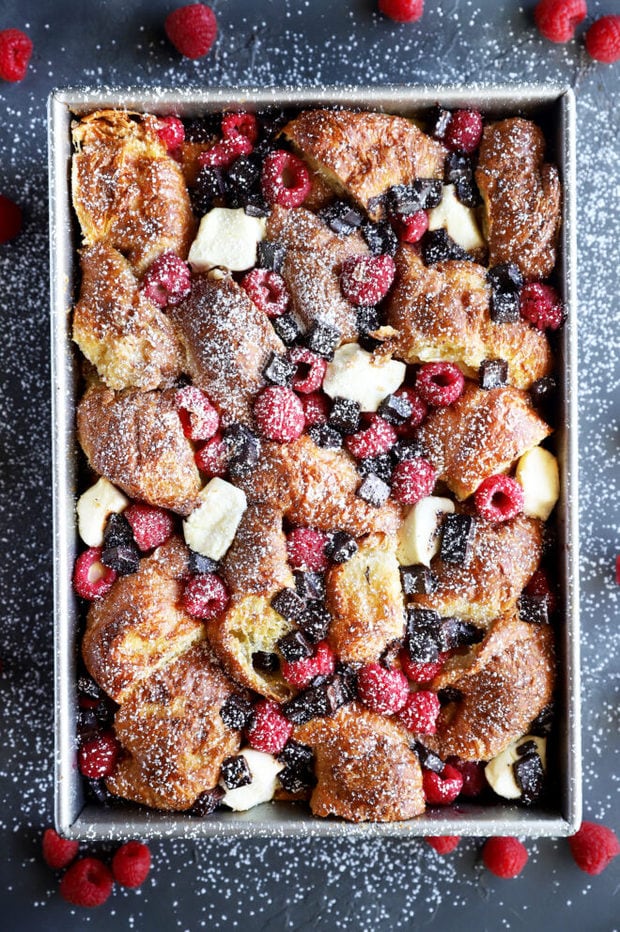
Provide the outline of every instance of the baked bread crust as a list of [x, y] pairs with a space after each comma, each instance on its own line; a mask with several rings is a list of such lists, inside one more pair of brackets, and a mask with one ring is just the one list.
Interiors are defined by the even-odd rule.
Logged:
[[229, 590], [234, 594], [268, 594], [291, 585], [292, 578], [288, 563], [288, 558], [281, 510], [264, 505], [250, 505], [244, 513], [238, 528], [235, 538], [222, 563], [222, 573]]

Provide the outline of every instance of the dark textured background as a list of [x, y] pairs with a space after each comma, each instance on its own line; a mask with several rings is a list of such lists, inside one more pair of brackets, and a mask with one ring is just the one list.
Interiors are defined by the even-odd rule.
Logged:
[[[618, 368], [618, 154], [620, 67], [590, 63], [579, 42], [558, 48], [539, 39], [531, 21], [532, 0], [523, 4], [493, 0], [429, 0], [422, 23], [400, 27], [374, 15], [375, 0], [214, 0], [221, 32], [214, 50], [201, 62], [182, 61], [164, 40], [162, 22], [174, 2], [70, 2], [66, 0], [0, 1], [0, 28], [25, 27], [36, 45], [30, 70], [22, 84], [0, 84], [0, 191], [23, 204], [25, 227], [17, 241], [0, 247], [0, 380], [1, 508], [0, 549], [3, 595], [0, 618], [0, 908], [0, 927], [7, 930], [156, 929], [396, 929], [401, 928], [610, 930], [618, 926], [619, 863], [593, 880], [577, 870], [565, 840], [526, 842], [531, 858], [521, 878], [504, 883], [480, 869], [478, 841], [463, 841], [455, 854], [441, 860], [423, 841], [214, 841], [152, 844], [154, 869], [140, 892], [117, 891], [102, 909], [72, 911], [57, 895], [57, 882], [39, 856], [40, 836], [52, 813], [52, 657], [46, 164], [45, 97], [51, 88], [71, 84], [187, 84], [472, 83], [551, 81], [572, 84], [578, 94], [581, 411], [584, 761], [585, 814], [619, 828], [618, 809], [618, 589], [613, 580], [617, 520]], [[588, 0], [591, 17], [620, 10], [617, 0]]]

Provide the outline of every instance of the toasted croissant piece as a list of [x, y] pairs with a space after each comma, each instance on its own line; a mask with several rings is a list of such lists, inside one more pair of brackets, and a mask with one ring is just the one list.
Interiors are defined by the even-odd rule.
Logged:
[[246, 594], [272, 593], [291, 584], [291, 573], [287, 561], [286, 539], [282, 526], [282, 513], [278, 509], [265, 505], [250, 505], [243, 515], [234, 540], [223, 560], [222, 567], [223, 576], [231, 593]]

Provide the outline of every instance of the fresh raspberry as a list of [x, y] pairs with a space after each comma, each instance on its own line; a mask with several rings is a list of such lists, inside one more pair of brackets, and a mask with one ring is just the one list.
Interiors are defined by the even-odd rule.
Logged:
[[411, 244], [417, 243], [428, 229], [429, 222], [427, 213], [422, 209], [413, 214], [400, 216], [398, 219], [398, 230], [401, 241]]
[[575, 27], [584, 19], [587, 14], [586, 0], [540, 0], [534, 11], [534, 17], [536, 25], [541, 35], [552, 42], [561, 43], [567, 42], [573, 38]]
[[542, 569], [538, 569], [534, 573], [524, 590], [526, 595], [542, 598], [546, 600], [548, 612], [551, 616], [557, 609], [557, 596], [550, 582], [546, 572]]
[[44, 860], [49, 867], [56, 870], [63, 869], [73, 861], [77, 854], [79, 847], [79, 842], [76, 840], [71, 840], [63, 838], [52, 828], [47, 828], [43, 834], [42, 843], [42, 851]]
[[453, 151], [471, 153], [477, 149], [481, 141], [483, 129], [483, 122], [481, 114], [475, 110], [457, 110], [453, 112], [445, 134], [445, 144]]
[[397, 712], [406, 704], [409, 694], [409, 687], [407, 679], [402, 672], [395, 668], [385, 667], [378, 663], [372, 663], [360, 668], [357, 685], [359, 698], [372, 711], [384, 714], [389, 714]]
[[293, 725], [282, 713], [278, 704], [272, 700], [262, 700], [255, 705], [247, 731], [247, 735], [250, 746], [256, 750], [276, 755], [281, 751], [292, 733]]
[[91, 547], [78, 556], [75, 563], [73, 577], [73, 586], [76, 593], [82, 598], [90, 600], [96, 600], [104, 597], [116, 581], [117, 575], [116, 571], [106, 566], [101, 562], [102, 547]]
[[226, 113], [222, 118], [221, 127], [222, 135], [226, 138], [231, 137], [235, 137], [240, 135], [248, 139], [253, 146], [256, 143], [259, 133], [257, 120], [254, 114], [246, 112]]
[[215, 436], [219, 427], [219, 416], [217, 411], [213, 406], [204, 392], [194, 386], [184, 386], [175, 393], [175, 404], [182, 426], [184, 435], [190, 440], [208, 440]]
[[261, 392], [254, 404], [254, 413], [259, 431], [269, 439], [284, 442], [295, 440], [302, 434], [305, 426], [305, 419], [303, 407], [298, 397], [291, 389], [280, 386], [269, 386]]
[[19, 206], [4, 195], [0, 195], [0, 244], [4, 243], [14, 238], [19, 234], [22, 224], [22, 212]]
[[323, 641], [317, 644], [314, 655], [294, 662], [284, 662], [281, 667], [282, 676], [290, 684], [298, 688], [302, 688], [310, 684], [313, 679], [320, 675], [326, 676], [334, 673], [336, 659], [333, 651], [327, 642]]
[[502, 474], [486, 477], [476, 491], [474, 497], [475, 506], [479, 514], [488, 521], [495, 523], [504, 522], [513, 518], [522, 511], [524, 503], [524, 494], [522, 486], [515, 479]]
[[578, 867], [583, 871], [591, 875], [599, 875], [620, 852], [620, 844], [614, 831], [606, 826], [588, 821], [584, 821], [577, 833], [568, 839], [572, 855]]
[[403, 424], [395, 425], [396, 432], [400, 437], [411, 438], [415, 435], [415, 429], [423, 422], [427, 415], [428, 411], [428, 407], [415, 388], [407, 386], [403, 386], [394, 393], [398, 396], [405, 397], [411, 406], [412, 412], [408, 419]]
[[344, 296], [354, 305], [375, 305], [386, 295], [392, 284], [395, 273], [395, 264], [393, 259], [390, 255], [351, 256], [343, 262], [340, 278], [341, 289]]
[[99, 779], [110, 775], [114, 770], [120, 751], [120, 747], [112, 731], [105, 731], [93, 739], [82, 744], [78, 753], [78, 764], [81, 774], [88, 778]]
[[369, 419], [369, 426], [365, 429], [354, 434], [348, 435], [345, 439], [346, 446], [350, 453], [357, 459], [373, 457], [386, 452], [396, 443], [397, 437], [395, 429], [379, 415], [372, 414]]
[[440, 703], [436, 694], [430, 691], [421, 690], [409, 694], [406, 703], [397, 716], [408, 730], [415, 734], [426, 735], [436, 734], [436, 722], [440, 709]]
[[304, 162], [293, 154], [284, 150], [275, 150], [266, 156], [263, 166], [261, 183], [263, 195], [270, 204], [277, 204], [284, 207], [300, 207], [311, 190], [311, 180], [309, 171]]
[[159, 138], [166, 147], [168, 151], [174, 151], [180, 147], [184, 141], [185, 137], [185, 130], [182, 122], [177, 116], [170, 116], [158, 119], [156, 132]]
[[414, 505], [421, 499], [431, 495], [437, 479], [437, 473], [431, 464], [423, 458], [415, 458], [399, 462], [392, 473], [392, 494], [396, 500], [402, 504]]
[[195, 453], [195, 461], [199, 470], [203, 472], [210, 478], [223, 476], [227, 472], [228, 466], [228, 457], [226, 447], [221, 434], [218, 433]]
[[328, 538], [326, 534], [309, 527], [300, 527], [292, 530], [287, 536], [287, 550], [289, 562], [293, 568], [313, 572], [318, 572], [326, 569], [328, 564], [325, 548]]
[[280, 316], [286, 312], [289, 302], [289, 296], [284, 280], [277, 272], [256, 267], [246, 274], [241, 281], [241, 285], [258, 309], [264, 312], [268, 317], [273, 318]]
[[422, 366], [418, 372], [416, 380], [416, 387], [423, 400], [433, 407], [442, 407], [450, 405], [460, 397], [464, 389], [464, 376], [456, 364], [448, 362], [432, 362]]
[[161, 545], [173, 534], [175, 527], [173, 516], [167, 511], [161, 508], [139, 503], [132, 503], [123, 513], [132, 529], [135, 542], [141, 551], [147, 551]]
[[423, 0], [379, 0], [378, 7], [379, 11], [391, 19], [398, 22], [409, 23], [414, 22], [420, 19], [423, 13]]
[[33, 47], [31, 39], [23, 32], [14, 28], [0, 31], [0, 78], [10, 82], [17, 82], [22, 80], [26, 75]]
[[450, 757], [447, 762], [461, 773], [463, 780], [463, 786], [461, 791], [461, 795], [468, 798], [474, 798], [479, 796], [487, 786], [485, 774], [485, 763], [478, 761], [466, 761], [456, 757]]
[[111, 867], [114, 878], [121, 886], [132, 888], [139, 887], [146, 879], [149, 873], [151, 865], [151, 856], [149, 848], [144, 844], [136, 840], [132, 840], [122, 845], [114, 854]]
[[221, 614], [227, 607], [229, 600], [229, 593], [224, 583], [213, 573], [203, 573], [191, 577], [186, 584], [182, 599], [183, 605], [187, 612], [193, 616], [202, 620], [210, 620]]
[[307, 427], [325, 423], [329, 417], [330, 405], [327, 396], [320, 392], [315, 392], [306, 395], [302, 395], [300, 399], [304, 410], [305, 422]]
[[191, 291], [191, 278], [189, 266], [173, 252], [166, 252], [159, 256], [148, 269], [143, 278], [142, 289], [147, 298], [160, 307], [179, 304]]
[[514, 837], [494, 837], [488, 839], [485, 843], [482, 850], [482, 858], [487, 869], [497, 876], [503, 879], [512, 879], [520, 874], [528, 860], [528, 853], [523, 844]]
[[435, 836], [433, 837], [426, 837], [426, 841], [439, 855], [445, 855], [450, 853], [455, 850], [461, 840], [459, 836]]
[[460, 772], [450, 764], [446, 764], [441, 774], [428, 770], [423, 770], [423, 787], [427, 803], [434, 805], [449, 805], [459, 796], [463, 785], [463, 778]]
[[197, 59], [206, 55], [212, 47], [217, 35], [217, 23], [215, 15], [209, 7], [203, 4], [197, 3], [177, 8], [166, 17], [164, 28], [168, 38], [179, 53], [191, 59]]
[[253, 146], [250, 140], [245, 136], [240, 133], [233, 136], [229, 136], [218, 142], [214, 146], [198, 155], [197, 159], [198, 165], [209, 167], [228, 167], [238, 157], [244, 155], [249, 155], [253, 151]]
[[112, 892], [113, 884], [113, 875], [106, 865], [98, 858], [87, 857], [79, 860], [70, 866], [62, 878], [60, 884], [60, 894], [68, 902], [73, 905], [83, 907], [97, 907], [106, 902]]
[[594, 60], [604, 63], [613, 63], [620, 59], [620, 15], [609, 15], [599, 19], [590, 26], [585, 36], [585, 44], [587, 52]]
[[421, 663], [417, 663], [411, 660], [407, 650], [403, 649], [399, 654], [399, 658], [402, 670], [410, 681], [419, 685], [424, 685], [431, 682], [441, 671], [443, 668], [447, 654], [440, 654], [438, 660], [434, 662]]
[[557, 292], [553, 287], [539, 282], [525, 284], [520, 293], [520, 312], [522, 317], [540, 330], [557, 330], [563, 322], [564, 316], [564, 308]]
[[323, 381], [327, 366], [327, 360], [305, 347], [294, 347], [289, 350], [288, 357], [298, 367], [292, 382], [294, 390], [303, 394], [308, 394], [319, 389]]

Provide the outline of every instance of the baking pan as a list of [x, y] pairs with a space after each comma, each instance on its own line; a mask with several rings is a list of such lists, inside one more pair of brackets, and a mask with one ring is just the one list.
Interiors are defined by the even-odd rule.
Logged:
[[[545, 86], [488, 88], [473, 86], [465, 90], [449, 87], [403, 87], [291, 89], [191, 89], [135, 88], [89, 91], [72, 88], [54, 91], [49, 98], [50, 231], [51, 266], [51, 373], [53, 444], [55, 731], [55, 818], [57, 827], [66, 837], [100, 839], [227, 836], [364, 836], [483, 835], [559, 836], [574, 833], [581, 821], [581, 799], [577, 486], [577, 418], [576, 369], [575, 102], [570, 88]], [[559, 668], [557, 742], [553, 771], [556, 775], [548, 804], [530, 810], [516, 805], [461, 803], [446, 809], [436, 809], [408, 822], [351, 824], [341, 820], [313, 818], [305, 805], [270, 802], [242, 814], [220, 811], [205, 819], [151, 811], [140, 807], [106, 808], [85, 801], [76, 761], [76, 677], [78, 608], [70, 580], [78, 542], [75, 509], [78, 453], [75, 426], [77, 364], [70, 337], [70, 316], [77, 274], [78, 229], [72, 215], [70, 189], [71, 119], [99, 108], [120, 108], [189, 117], [223, 109], [259, 109], [271, 105], [294, 107], [342, 105], [415, 116], [439, 102], [449, 108], [475, 106], [494, 118], [518, 114], [535, 118], [543, 126], [549, 145], [549, 158], [558, 164], [564, 187], [562, 239], [557, 271], [559, 284], [569, 314], [560, 335], [557, 359], [561, 391], [556, 442], [561, 471], [562, 493], [557, 507], [558, 565], [562, 612], [557, 638]]]

